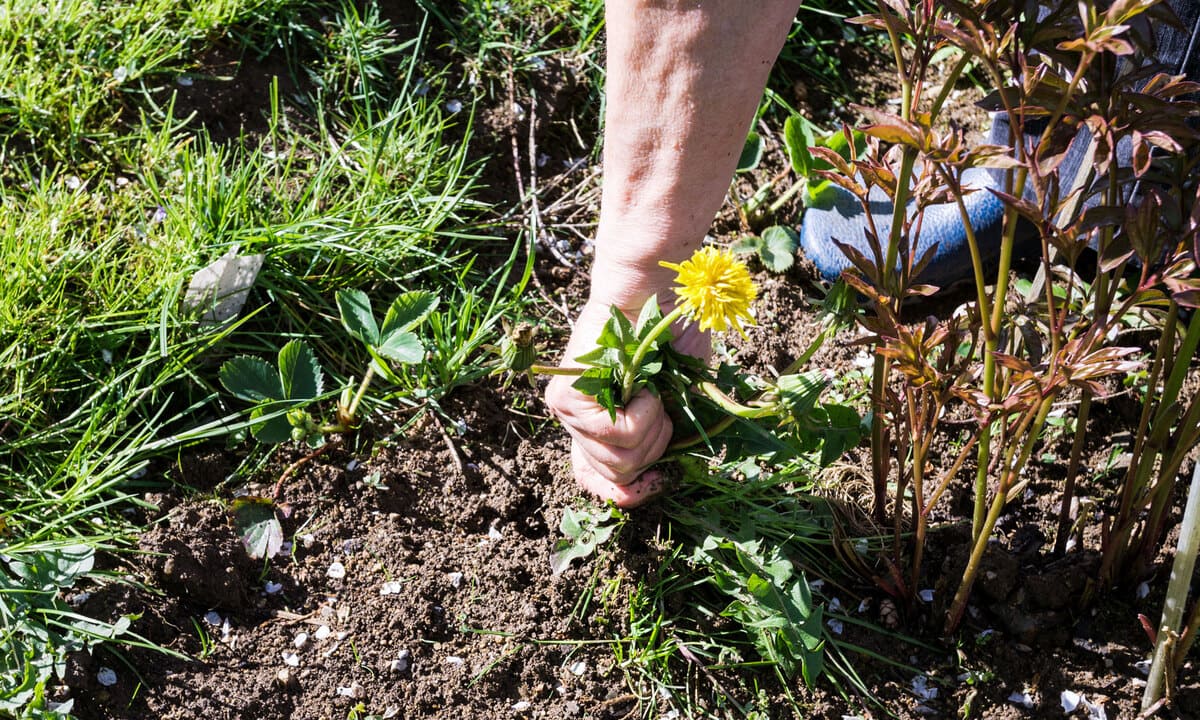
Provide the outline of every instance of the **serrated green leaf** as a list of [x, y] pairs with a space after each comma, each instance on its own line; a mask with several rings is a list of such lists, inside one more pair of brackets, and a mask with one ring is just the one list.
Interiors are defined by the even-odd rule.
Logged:
[[[290, 441], [292, 428], [284, 413], [257, 424], [253, 424], [251, 428], [251, 434], [257, 441], [268, 444], [275, 444]], [[272, 404], [257, 407], [252, 410], [250, 416], [252, 421], [288, 405], [283, 403], [270, 403]]]
[[751, 131], [748, 135], [741, 153], [738, 160], [737, 171], [742, 172], [752, 170], [756, 168], [761, 160], [763, 152], [763, 141], [760, 135], [756, 132]]
[[380, 332], [372, 311], [371, 301], [366, 294], [358, 290], [350, 289], [339, 291], [336, 295], [336, 300], [344, 327], [350, 335], [367, 345], [378, 345], [380, 341]]
[[385, 336], [382, 343], [376, 348], [379, 354], [394, 361], [408, 364], [420, 362], [424, 357], [425, 349], [421, 341], [415, 334], [405, 331], [394, 331]]
[[735, 241], [730, 245], [730, 249], [733, 253], [741, 255], [754, 254], [759, 254], [761, 250], [762, 240], [759, 236], [748, 235], [742, 237]]
[[243, 497], [235, 500], [232, 506], [234, 525], [249, 556], [254, 559], [272, 558], [282, 549], [283, 533], [273, 504], [269, 499], [258, 497]]
[[311, 400], [320, 395], [323, 387], [322, 371], [312, 350], [306, 343], [300, 340], [291, 340], [279, 352], [279, 373], [284, 399], [303, 400]]
[[247, 356], [238, 356], [224, 362], [219, 371], [219, 380], [226, 389], [237, 398], [251, 402], [258, 402], [283, 399], [284, 395], [278, 371], [274, 366], [258, 358]]
[[423, 291], [411, 291], [401, 294], [391, 305], [385, 317], [381, 331], [381, 335], [385, 341], [390, 334], [397, 332], [410, 332], [419, 325], [435, 310], [439, 303], [439, 299], [431, 293]]
[[808, 148], [814, 144], [811, 123], [801, 116], [797, 115], [792, 115], [785, 120], [784, 129], [784, 142], [791, 166], [794, 172], [805, 178], [809, 178], [812, 172], [813, 158]]
[[764, 232], [762, 238], [763, 242], [760, 251], [760, 256], [765, 267], [773, 272], [784, 272], [793, 265], [796, 251], [799, 246], [799, 236], [790, 228], [777, 225], [767, 228]]

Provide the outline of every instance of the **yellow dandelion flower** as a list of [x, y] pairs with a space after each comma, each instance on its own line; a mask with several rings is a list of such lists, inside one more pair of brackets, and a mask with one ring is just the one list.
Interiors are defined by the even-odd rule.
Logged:
[[757, 291], [745, 264], [736, 259], [732, 252], [708, 246], [699, 250], [689, 259], [679, 264], [660, 262], [662, 266], [678, 272], [676, 293], [682, 301], [684, 315], [698, 322], [701, 330], [725, 331], [731, 326], [744, 336], [742, 322], [753, 324], [754, 320], [750, 307], [756, 296]]

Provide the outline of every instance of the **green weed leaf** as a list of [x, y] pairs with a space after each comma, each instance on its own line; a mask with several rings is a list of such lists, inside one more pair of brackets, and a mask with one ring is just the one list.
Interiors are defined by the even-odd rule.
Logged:
[[341, 290], [336, 295], [336, 300], [344, 327], [350, 335], [368, 346], [377, 346], [380, 342], [380, 331], [373, 315], [370, 299], [366, 294], [358, 290]]
[[[263, 422], [251, 425], [251, 435], [260, 442], [268, 444], [276, 444], [286, 442], [291, 439], [292, 427], [284, 413]], [[256, 407], [251, 410], [250, 417], [252, 421], [288, 406], [288, 403], [272, 403]]]
[[375, 347], [379, 354], [396, 362], [408, 364], [420, 362], [424, 358], [425, 349], [423, 344], [415, 334], [405, 331], [395, 331], [386, 335], [381, 344]]
[[737, 171], [742, 172], [755, 169], [761, 161], [764, 143], [760, 135], [756, 132], [751, 131], [748, 135], [737, 164]]
[[792, 115], [787, 118], [784, 125], [784, 142], [791, 166], [794, 172], [805, 178], [810, 178], [813, 167], [813, 159], [808, 147], [814, 144], [811, 123], [800, 115]]
[[311, 348], [304, 341], [294, 340], [288, 343], [280, 350], [278, 358], [279, 366], [279, 374], [285, 399], [302, 400], [314, 399], [321, 394], [323, 385], [322, 371]]
[[782, 273], [789, 269], [794, 263], [796, 250], [799, 246], [799, 238], [795, 231], [790, 228], [776, 225], [768, 228], [763, 232], [762, 243], [759, 249], [760, 257], [765, 267], [772, 272]]
[[418, 326], [437, 308], [439, 301], [437, 297], [429, 292], [419, 291], [412, 291], [400, 295], [393, 303], [386, 314], [381, 333], [384, 341], [392, 334], [398, 332], [410, 332]]
[[282, 548], [283, 536], [282, 528], [277, 516], [274, 503], [267, 498], [248, 496], [235, 499], [232, 505], [232, 513], [235, 527], [249, 556], [254, 559], [272, 559]]
[[247, 356], [238, 356], [223, 363], [219, 371], [219, 380], [226, 390], [241, 400], [258, 403], [259, 402], [283, 399], [284, 395], [278, 371], [270, 364], [258, 358]]

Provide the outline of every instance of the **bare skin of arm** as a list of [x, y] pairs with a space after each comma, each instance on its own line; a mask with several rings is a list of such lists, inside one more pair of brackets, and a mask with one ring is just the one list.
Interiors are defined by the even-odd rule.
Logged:
[[[563, 365], [592, 348], [613, 304], [634, 318], [647, 298], [656, 293], [663, 304], [673, 302], [673, 271], [658, 266], [659, 261], [681, 262], [698, 248], [726, 193], [768, 75], [799, 6], [799, 0], [690, 0], [607, 0], [606, 13], [608, 55], [604, 147], [604, 182], [591, 289], [564, 353]], [[572, 377], [554, 377], [546, 390], [546, 401], [572, 436], [572, 467], [576, 480], [585, 490], [626, 507], [639, 505], [662, 491], [661, 473], [643, 470], [664, 454], [673, 430], [658, 398], [646, 391], [640, 392], [613, 422], [606, 411], [571, 387]], [[692, 326], [675, 338], [675, 348], [707, 359], [711, 341]]]

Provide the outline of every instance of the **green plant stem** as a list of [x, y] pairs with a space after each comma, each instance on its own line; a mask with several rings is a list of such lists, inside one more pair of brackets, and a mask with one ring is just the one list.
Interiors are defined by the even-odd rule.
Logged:
[[1173, 663], [1175, 656], [1171, 646], [1177, 638], [1200, 545], [1200, 463], [1196, 464], [1191, 481], [1179, 539], [1163, 609], [1162, 618], [1158, 628], [1153, 659], [1142, 702], [1142, 710], [1147, 709], [1162, 697], [1167, 673], [1174, 671]]
[[[997, 368], [995, 358], [1008, 288], [1008, 280], [1014, 251], [1017, 215], [1013, 207], [1005, 207], [1004, 229], [996, 284], [992, 294], [992, 315], [983, 321], [989, 326], [985, 331], [985, 349], [983, 379], [983, 393], [995, 401], [997, 386]], [[972, 525], [973, 540], [978, 543], [981, 536], [985, 535], [983, 528], [986, 518], [987, 473], [991, 457], [991, 424], [985, 426], [979, 442], [975, 488], [975, 502]], [[1017, 197], [1022, 197], [1028, 174], [1027, 168], [1018, 168], [1014, 182], [1013, 194]]]
[[1080, 465], [1086, 437], [1086, 426], [1090, 412], [1093, 397], [1090, 389], [1084, 389], [1081, 397], [1065, 483], [1062, 495], [1053, 553], [1060, 556], [1065, 552], [1066, 544], [1071, 526], [1070, 513], [1070, 506], [1073, 500], [1078, 472]]
[[653, 348], [658, 337], [664, 332], [676, 321], [684, 315], [684, 304], [675, 308], [658, 322], [642, 340], [624, 371], [622, 387], [622, 406], [627, 405], [632, 398], [635, 384], [643, 362], [649, 351]]
[[[1106, 584], [1125, 574], [1127, 561], [1132, 551], [1135, 557], [1144, 554], [1136, 550], [1154, 546], [1174, 477], [1189, 447], [1186, 442], [1199, 432], [1200, 401], [1195, 400], [1180, 419], [1174, 444], [1170, 435], [1172, 414], [1178, 411], [1178, 400], [1189, 365], [1200, 343], [1200, 312], [1193, 315], [1178, 350], [1172, 353], [1170, 349], [1178, 306], [1172, 302], [1151, 373], [1151, 389], [1156, 383], [1159, 371], [1164, 371], [1170, 363], [1170, 371], [1161, 393], [1147, 395], [1133, 449], [1130, 466], [1123, 481], [1119, 508], [1106, 539], [1100, 577]], [[1151, 507], [1150, 517], [1144, 532], [1134, 535], [1134, 530], [1148, 501]], [[1148, 498], [1145, 491], [1158, 464], [1158, 481]]]
[[372, 362], [368, 367], [354, 397], [347, 409], [347, 415], [351, 422], [357, 417], [358, 408], [375, 374], [374, 364]]
[[736, 417], [732, 415], [726, 415], [708, 427], [703, 429], [703, 433], [697, 433], [670, 444], [667, 449], [668, 454], [682, 451], [699, 444], [714, 435], [718, 434], [726, 429], [736, 421]]
[[586, 368], [578, 367], [569, 367], [551, 366], [539, 364], [533, 364], [527, 369], [535, 374], [554, 376], [572, 376], [577, 377], [581, 376], [586, 372]]
[[1008, 492], [1020, 470], [1027, 462], [1045, 419], [1053, 405], [1054, 395], [1043, 399], [1040, 405], [1028, 411], [1013, 436], [1025, 438], [1015, 465], [1010, 460], [1017, 447], [1013, 446], [1005, 459], [1001, 483], [984, 520], [983, 533], [975, 538], [971, 555], [964, 571], [964, 575], [948, 612], [944, 631], [948, 635], [953, 632], [961, 621], [976, 576], [991, 534], [1006, 504]]
[[712, 382], [701, 382], [698, 386], [702, 393], [715, 403], [729, 415], [746, 419], [755, 419], [774, 416], [779, 414], [777, 407], [768, 405], [764, 406], [750, 406], [744, 405], [731, 398]]
[[807, 178], [799, 178], [773, 202], [768, 207], [768, 212], [773, 215], [778, 212], [788, 202], [796, 195], [808, 186]]

